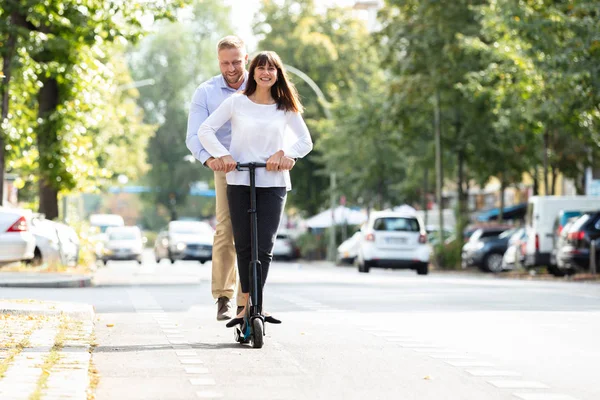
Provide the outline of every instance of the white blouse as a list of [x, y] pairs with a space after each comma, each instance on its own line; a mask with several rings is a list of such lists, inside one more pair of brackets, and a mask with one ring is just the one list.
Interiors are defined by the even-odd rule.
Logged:
[[[301, 158], [308, 154], [313, 146], [310, 134], [304, 121], [299, 113], [278, 110], [276, 104], [266, 105], [255, 103], [243, 94], [239, 93], [233, 95], [224, 101], [204, 122], [198, 130], [198, 137], [203, 147], [215, 158], [231, 155], [234, 160], [241, 163], [256, 162], [266, 162], [270, 156], [280, 150], [284, 151], [285, 156], [293, 158]], [[268, 171], [264, 168], [257, 168], [256, 173], [256, 187], [286, 187], [287, 191], [291, 190], [290, 171]], [[229, 120], [231, 121], [232, 133], [229, 151], [220, 143], [215, 134], [218, 129]], [[227, 183], [231, 185], [242, 185], [249, 186], [249, 172], [233, 170], [226, 175]], [[284, 143], [284, 135], [287, 126], [296, 137], [296, 141], [290, 144]]]

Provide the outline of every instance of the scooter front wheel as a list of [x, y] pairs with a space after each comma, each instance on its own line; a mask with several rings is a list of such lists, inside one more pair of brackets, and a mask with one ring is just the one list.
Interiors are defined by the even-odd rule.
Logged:
[[252, 344], [253, 348], [262, 348], [264, 343], [264, 324], [261, 318], [256, 318], [252, 321], [252, 325], [253, 331], [251, 337]]

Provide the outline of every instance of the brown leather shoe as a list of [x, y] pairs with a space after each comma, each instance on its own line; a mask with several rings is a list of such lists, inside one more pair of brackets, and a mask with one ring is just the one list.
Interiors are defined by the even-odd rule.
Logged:
[[224, 296], [218, 298], [217, 303], [218, 307], [217, 314], [217, 320], [221, 321], [224, 320], [228, 320], [232, 318], [233, 317], [231, 307], [232, 309], [231, 301], [230, 299]]

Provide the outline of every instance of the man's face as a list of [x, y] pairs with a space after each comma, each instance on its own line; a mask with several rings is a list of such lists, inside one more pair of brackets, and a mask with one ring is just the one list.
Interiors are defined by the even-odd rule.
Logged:
[[239, 49], [235, 48], [228, 49], [223, 49], [218, 52], [218, 57], [220, 70], [227, 83], [232, 87], [240, 85], [243, 81], [244, 73], [248, 58], [247, 54]]

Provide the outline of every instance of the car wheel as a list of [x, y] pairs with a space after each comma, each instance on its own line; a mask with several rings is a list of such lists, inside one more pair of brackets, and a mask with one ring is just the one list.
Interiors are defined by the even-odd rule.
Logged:
[[493, 253], [486, 256], [486, 257], [484, 261], [484, 266], [486, 270], [493, 273], [498, 273], [503, 271], [502, 265], [503, 255], [502, 255], [498, 253]]
[[370, 269], [370, 266], [367, 261], [362, 260], [358, 260], [357, 262], [358, 270], [360, 273], [369, 273]]
[[567, 273], [567, 271], [563, 270], [556, 265], [548, 265], [547, 268], [548, 272], [554, 276], [557, 277], [564, 277]]
[[42, 265], [43, 263], [43, 258], [40, 250], [37, 246], [34, 251], [34, 256], [31, 260], [30, 262], [31, 266], [36, 267], [38, 267]]
[[416, 269], [418, 275], [427, 275], [429, 271], [428, 267], [428, 263], [422, 263], [418, 265]]
[[202, 264], [206, 264], [204, 263], [208, 260], [200, 260], [198, 261]]

